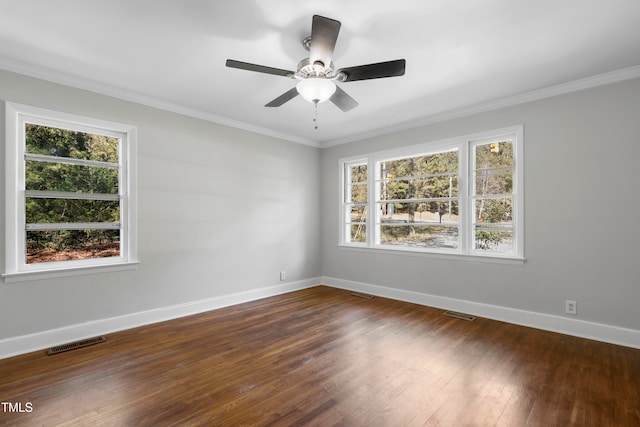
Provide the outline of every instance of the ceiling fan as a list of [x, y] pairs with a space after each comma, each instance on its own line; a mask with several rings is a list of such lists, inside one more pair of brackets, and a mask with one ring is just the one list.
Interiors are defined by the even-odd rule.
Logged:
[[287, 70], [228, 59], [225, 63], [227, 67], [281, 76], [299, 80], [296, 86], [265, 105], [265, 107], [278, 107], [299, 95], [308, 101], [316, 104], [329, 100], [344, 112], [348, 111], [358, 106], [357, 102], [334, 82], [345, 82], [400, 76], [405, 75], [405, 59], [396, 60], [337, 69], [332, 62], [332, 57], [341, 25], [339, 21], [317, 15], [313, 15], [311, 35], [303, 40], [303, 44], [309, 52], [309, 57], [300, 61], [295, 72]]

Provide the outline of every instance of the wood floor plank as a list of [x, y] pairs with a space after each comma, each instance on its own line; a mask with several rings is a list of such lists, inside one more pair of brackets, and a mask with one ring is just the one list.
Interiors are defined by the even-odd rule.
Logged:
[[279, 426], [283, 425], [346, 426], [640, 426], [640, 350], [602, 343], [480, 318], [470, 322], [442, 315], [442, 310], [377, 297], [370, 299], [360, 298], [342, 290], [322, 286], [108, 335], [104, 343], [50, 356], [41, 351], [0, 361], [0, 401], [32, 405], [32, 412], [0, 411], [0, 426], [240, 426]]

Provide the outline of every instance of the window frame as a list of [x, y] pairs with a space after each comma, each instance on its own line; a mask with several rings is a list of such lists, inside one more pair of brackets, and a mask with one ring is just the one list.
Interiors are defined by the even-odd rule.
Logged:
[[[375, 253], [385, 252], [392, 254], [450, 259], [520, 264], [524, 262], [524, 149], [524, 125], [519, 125], [414, 145], [396, 149], [374, 152], [362, 155], [339, 159], [340, 209], [338, 247], [349, 250], [371, 251]], [[398, 245], [383, 245], [376, 242], [380, 233], [376, 201], [379, 197], [377, 185], [381, 162], [444, 152], [458, 150], [458, 221], [459, 245], [458, 249], [438, 248], [420, 248]], [[512, 190], [513, 204], [513, 251], [508, 253], [483, 251], [475, 249], [474, 201], [478, 198], [474, 194], [474, 147], [489, 141], [499, 140], [506, 137], [513, 141], [513, 186]], [[346, 165], [358, 163], [367, 163], [369, 195], [367, 202], [368, 210], [375, 214], [368, 214], [366, 219], [367, 239], [365, 244], [346, 241], [345, 178]]]
[[[360, 158], [347, 161], [342, 164], [341, 181], [342, 185], [341, 198], [342, 204], [346, 207], [340, 211], [344, 216], [342, 217], [341, 236], [341, 241], [346, 240], [347, 236], [351, 237], [351, 227], [353, 223], [351, 220], [351, 213], [346, 208], [347, 205], [360, 205], [364, 204], [365, 208], [365, 242], [349, 241], [349, 244], [357, 247], [366, 247], [371, 238], [371, 230], [369, 220], [369, 205], [368, 201], [371, 197], [371, 187], [369, 183], [371, 179], [371, 169], [367, 163], [367, 159]], [[346, 172], [347, 168], [356, 167], [362, 165], [367, 165], [367, 178], [366, 182], [367, 188], [367, 202], [359, 202], [347, 201], [349, 192], [347, 190], [348, 187], [353, 187], [353, 183], [351, 180], [351, 175], [347, 176]], [[359, 185], [359, 182], [354, 185]]]
[[[132, 269], [137, 268], [137, 220], [136, 197], [136, 158], [137, 130], [135, 126], [61, 112], [10, 102], [5, 102], [5, 244], [5, 262], [3, 276], [5, 282], [50, 278], [81, 274]], [[27, 192], [25, 188], [25, 167], [27, 160], [39, 156], [26, 153], [25, 122], [41, 125], [120, 138], [118, 164], [108, 164], [118, 169], [118, 198], [120, 210], [120, 255], [114, 257], [35, 263], [29, 265], [26, 261], [26, 233], [27, 229], [25, 199]], [[59, 163], [76, 163], [97, 166], [100, 162], [71, 160]], [[98, 228], [107, 227], [101, 224]]]

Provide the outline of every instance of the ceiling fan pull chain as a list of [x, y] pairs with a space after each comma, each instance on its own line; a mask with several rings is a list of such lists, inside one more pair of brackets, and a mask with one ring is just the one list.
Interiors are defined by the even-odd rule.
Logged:
[[314, 129], [317, 130], [318, 128], [318, 102], [316, 101], [314, 102], [315, 108], [315, 116], [313, 120], [315, 124]]

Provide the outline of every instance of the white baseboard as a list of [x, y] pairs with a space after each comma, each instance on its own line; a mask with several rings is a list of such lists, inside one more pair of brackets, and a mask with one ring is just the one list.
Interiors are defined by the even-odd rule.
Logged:
[[387, 298], [414, 303], [426, 306], [461, 312], [491, 319], [554, 332], [640, 349], [640, 331], [553, 315], [510, 308], [456, 299], [392, 288], [352, 281], [328, 277], [322, 277], [322, 283], [328, 286], [347, 290], [360, 292]]
[[16, 337], [0, 340], [0, 359], [40, 350], [50, 347], [79, 340], [173, 319], [200, 313], [242, 303], [316, 286], [321, 283], [321, 278], [312, 278], [305, 280], [285, 283], [186, 303], [131, 314], [93, 321]]
[[191, 315], [307, 288], [322, 284], [336, 288], [359, 292], [432, 307], [461, 312], [501, 321], [595, 340], [640, 349], [640, 331], [546, 314], [438, 296], [329, 277], [321, 277], [260, 288], [166, 307], [49, 330], [27, 335], [0, 340], [0, 359], [6, 358], [70, 342]]

